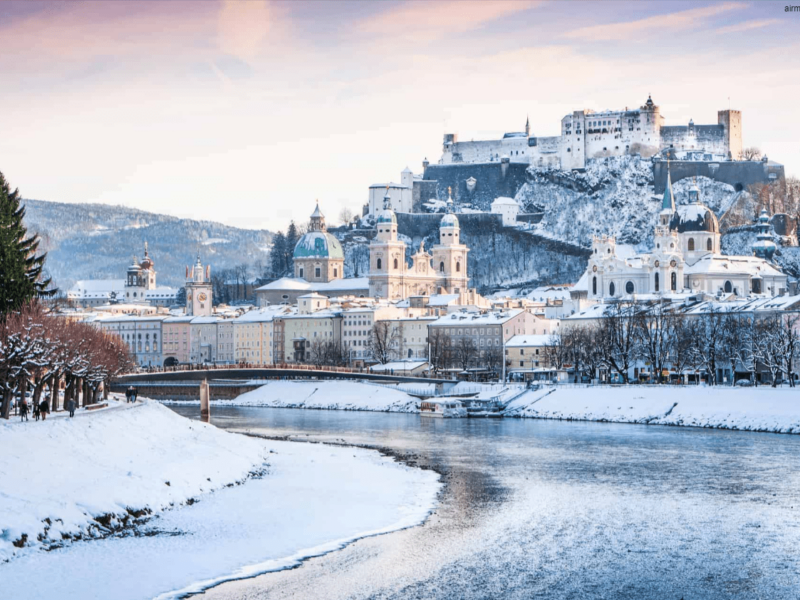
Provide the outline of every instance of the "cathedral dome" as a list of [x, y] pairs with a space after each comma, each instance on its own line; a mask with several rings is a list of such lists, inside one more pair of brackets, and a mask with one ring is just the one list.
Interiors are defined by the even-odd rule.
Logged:
[[342, 247], [339, 241], [336, 237], [329, 233], [321, 231], [310, 231], [302, 236], [295, 247], [293, 256], [295, 259], [312, 258], [317, 258], [344, 259]]
[[712, 210], [701, 204], [698, 203], [679, 206], [674, 216], [670, 225], [670, 229], [675, 230], [679, 233], [700, 232], [719, 233], [719, 226], [717, 218]]
[[441, 222], [440, 227], [459, 227], [459, 222], [455, 214], [449, 213], [442, 218]]
[[381, 223], [391, 223], [396, 224], [397, 222], [396, 216], [394, 212], [390, 209], [386, 209], [381, 211], [378, 216], [376, 222], [380, 224]]

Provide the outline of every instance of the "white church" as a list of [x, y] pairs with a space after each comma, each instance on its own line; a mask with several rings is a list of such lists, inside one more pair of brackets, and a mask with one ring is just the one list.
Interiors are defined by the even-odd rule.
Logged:
[[787, 275], [770, 261], [776, 245], [770, 240], [768, 218], [764, 210], [759, 220], [759, 235], [752, 256], [721, 255], [719, 223], [714, 213], [700, 202], [699, 191], [696, 184], [691, 187], [687, 204], [676, 206], [669, 175], [654, 238], [654, 247], [650, 253], [625, 258], [618, 255], [615, 238], [608, 236], [595, 237], [586, 273], [580, 282], [588, 286], [588, 298], [595, 300], [645, 294], [705, 293], [713, 295], [744, 296], [753, 294], [771, 296], [784, 294], [787, 290]]

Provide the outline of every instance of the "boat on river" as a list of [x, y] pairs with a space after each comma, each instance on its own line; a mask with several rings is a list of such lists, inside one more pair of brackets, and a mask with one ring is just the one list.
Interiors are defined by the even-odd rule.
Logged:
[[420, 407], [420, 415], [424, 417], [447, 418], [463, 418], [467, 416], [467, 411], [463, 404], [458, 400], [450, 398], [442, 399], [431, 399], [421, 402]]

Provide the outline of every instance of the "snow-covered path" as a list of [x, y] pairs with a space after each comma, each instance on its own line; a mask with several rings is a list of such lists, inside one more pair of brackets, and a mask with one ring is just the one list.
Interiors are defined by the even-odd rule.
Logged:
[[[420, 524], [434, 507], [440, 486], [437, 474], [404, 466], [373, 451], [300, 443], [267, 441], [233, 434], [179, 416], [157, 403], [146, 402], [135, 407], [121, 405], [100, 414], [28, 424], [5, 423], [0, 431], [0, 529], [8, 562], [0, 564], [3, 598], [113, 599], [117, 600], [176, 597], [171, 592], [197, 590], [214, 582], [290, 566], [304, 557], [330, 551], [356, 538]], [[95, 516], [134, 507], [162, 508], [175, 501], [176, 508], [159, 512], [141, 529], [161, 534], [118, 537], [72, 543], [50, 553], [35, 547], [22, 548], [13, 558], [11, 542], [22, 531], [35, 531], [43, 518], [64, 518], [63, 530], [85, 530]], [[262, 465], [266, 456], [268, 474], [237, 486], [221, 487], [246, 476], [253, 467]], [[179, 504], [191, 496], [199, 501], [187, 507]]]

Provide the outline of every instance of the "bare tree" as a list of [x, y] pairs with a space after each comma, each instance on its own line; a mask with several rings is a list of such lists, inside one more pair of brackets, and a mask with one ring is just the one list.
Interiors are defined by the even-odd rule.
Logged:
[[741, 153], [741, 160], [746, 161], [756, 161], [761, 159], [762, 153], [760, 149], [756, 147], [751, 147], [747, 148], [744, 148]]
[[484, 357], [486, 366], [491, 372], [496, 374], [502, 365], [503, 355], [501, 347], [497, 346], [493, 346], [486, 349]]
[[689, 322], [694, 342], [694, 350], [699, 365], [706, 370], [709, 385], [715, 385], [717, 381], [717, 370], [719, 366], [726, 363], [730, 358], [729, 350], [725, 345], [726, 338], [725, 334], [727, 319], [725, 313], [713, 312], [696, 317]]
[[376, 321], [373, 326], [370, 333], [369, 344], [373, 358], [382, 364], [385, 364], [397, 358], [397, 354], [399, 343], [399, 337], [397, 328], [388, 321]]
[[637, 328], [633, 318], [634, 306], [631, 302], [618, 302], [611, 306], [608, 312], [601, 322], [599, 339], [602, 352], [602, 361], [609, 370], [618, 373], [624, 383], [628, 383], [628, 373], [631, 365], [637, 354]]
[[474, 362], [478, 354], [478, 347], [474, 338], [467, 336], [463, 336], [458, 338], [453, 346], [453, 357], [457, 365], [465, 372]]
[[352, 220], [355, 214], [347, 207], [342, 207], [339, 213], [339, 219], [342, 224], [345, 225], [349, 224]]
[[639, 356], [649, 363], [652, 371], [656, 376], [656, 380], [661, 384], [664, 370], [670, 357], [675, 334], [672, 330], [673, 320], [667, 302], [658, 301], [646, 311], [642, 311], [634, 318], [638, 339]]
[[571, 353], [571, 349], [570, 344], [575, 341], [568, 333], [563, 334], [556, 332], [549, 336], [547, 344], [544, 349], [544, 357], [550, 367], [558, 370], [562, 370], [566, 362], [568, 362], [568, 357]]
[[447, 366], [448, 350], [450, 343], [450, 337], [439, 327], [429, 328], [428, 337], [428, 343], [429, 353], [428, 360], [435, 374], [442, 370]]

